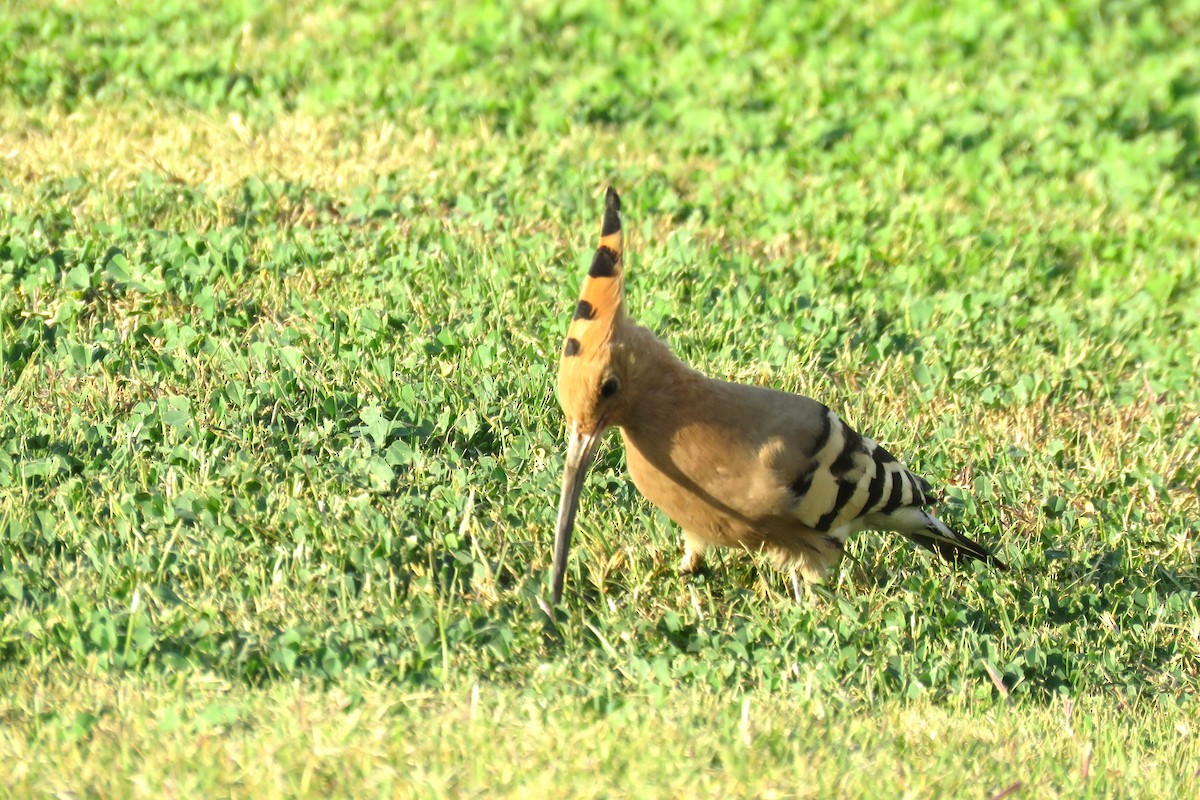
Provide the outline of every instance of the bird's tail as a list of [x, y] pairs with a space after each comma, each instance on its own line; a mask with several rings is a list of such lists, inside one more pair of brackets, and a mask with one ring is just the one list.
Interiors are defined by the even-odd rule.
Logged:
[[877, 519], [878, 527], [900, 533], [918, 545], [941, 556], [945, 560], [956, 563], [967, 560], [980, 560], [1004, 572], [1010, 568], [986, 547], [958, 533], [928, 512], [921, 508], [909, 506], [894, 511]]

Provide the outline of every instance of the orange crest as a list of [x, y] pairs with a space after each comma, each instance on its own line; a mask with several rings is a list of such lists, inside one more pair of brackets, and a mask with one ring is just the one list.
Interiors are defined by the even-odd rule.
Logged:
[[595, 405], [598, 384], [610, 361], [612, 340], [624, 318], [623, 289], [623, 240], [621, 228], [620, 199], [610, 186], [606, 193], [605, 209], [600, 239], [567, 332], [560, 363], [559, 382], [560, 400], [569, 417], [585, 424], [592, 421], [590, 411]]
[[612, 330], [623, 314], [623, 270], [622, 255], [623, 241], [621, 227], [620, 200], [616, 192], [609, 186], [606, 195], [606, 204], [599, 245], [581, 289], [580, 297], [568, 330], [563, 352], [564, 360], [603, 346], [611, 336]]

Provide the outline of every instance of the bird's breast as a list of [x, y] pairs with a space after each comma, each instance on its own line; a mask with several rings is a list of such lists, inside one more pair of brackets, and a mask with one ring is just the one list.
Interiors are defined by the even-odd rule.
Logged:
[[760, 468], [757, 455], [713, 432], [705, 436], [680, 435], [648, 437], [622, 428], [628, 468], [635, 485], [646, 498], [686, 531], [713, 544], [728, 546], [756, 546], [761, 544], [767, 520], [773, 517], [778, 505], [759, 479]]

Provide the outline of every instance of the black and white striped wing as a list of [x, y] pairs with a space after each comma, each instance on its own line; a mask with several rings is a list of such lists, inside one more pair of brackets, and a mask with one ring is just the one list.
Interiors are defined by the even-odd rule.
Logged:
[[952, 530], [927, 510], [932, 502], [932, 488], [928, 482], [910, 471], [878, 443], [855, 432], [827, 407], [817, 404], [822, 418], [812, 428], [805, 461], [789, 487], [796, 501], [792, 512], [800, 523], [842, 543], [854, 532], [866, 528], [898, 532], [924, 548], [937, 553], [947, 560], [978, 559], [1006, 568], [987, 548]]
[[[922, 507], [930, 503], [931, 488], [927, 481], [913, 474], [884, 448], [869, 438], [860, 436], [827, 407], [820, 406], [823, 412], [819, 433], [810, 445], [807, 463], [789, 486], [797, 500], [794, 512], [798, 520], [807, 527], [824, 533], [850, 526], [853, 530], [869, 525], [867, 518], [873, 515], [888, 515], [903, 507]], [[863, 524], [852, 524], [861, 520]]]

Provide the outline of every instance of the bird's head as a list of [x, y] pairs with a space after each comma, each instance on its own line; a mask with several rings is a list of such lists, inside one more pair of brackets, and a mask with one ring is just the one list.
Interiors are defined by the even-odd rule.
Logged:
[[621, 424], [628, 407], [624, 390], [628, 376], [628, 362], [622, 341], [624, 325], [622, 239], [620, 199], [611, 186], [607, 192], [600, 240], [569, 326], [561, 357], [558, 380], [558, 394], [566, 419], [568, 441], [556, 533], [553, 575], [553, 599], [556, 604], [561, 598], [567, 555], [583, 482], [598, 444], [607, 429]]

